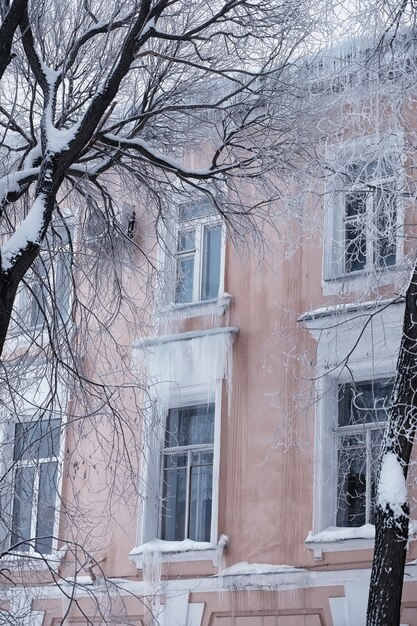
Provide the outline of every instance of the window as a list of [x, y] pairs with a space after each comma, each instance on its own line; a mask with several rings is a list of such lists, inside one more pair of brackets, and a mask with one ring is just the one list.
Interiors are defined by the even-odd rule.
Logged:
[[40, 256], [35, 260], [25, 282], [25, 286], [19, 297], [19, 309], [20, 317], [27, 327], [31, 329], [42, 327], [46, 321], [51, 325], [54, 321], [59, 324], [66, 323], [69, 317], [72, 286], [72, 255], [66, 230], [62, 228], [55, 230], [54, 234], [47, 243], [47, 250], [41, 252]]
[[[331, 155], [331, 167], [334, 172], [329, 182], [330, 186], [326, 200], [325, 223], [326, 244], [324, 248], [324, 279], [329, 280], [345, 277], [353, 279], [376, 271], [380, 272], [396, 265], [402, 254], [402, 243], [401, 234], [403, 210], [401, 189], [404, 183], [399, 165], [401, 161], [399, 149], [394, 145], [360, 145], [353, 141], [342, 150]], [[336, 294], [329, 283], [325, 288], [326, 295]]]
[[176, 258], [175, 303], [187, 303], [210, 300], [218, 297], [219, 293], [221, 277], [223, 229], [213, 206], [207, 203], [181, 207], [179, 217], [180, 226], [178, 230]]
[[349, 165], [346, 177], [349, 190], [345, 193], [344, 212], [345, 255], [344, 260], [344, 269], [346, 273], [369, 269], [376, 267], [385, 268], [396, 264], [396, 222], [397, 218], [396, 197], [396, 189], [393, 166], [388, 158], [383, 158], [378, 161], [374, 161], [366, 163], [354, 163]]
[[209, 542], [211, 537], [212, 500], [213, 496], [213, 465], [215, 410], [214, 404], [209, 404], [170, 409], [167, 416], [164, 447], [162, 455], [162, 504], [160, 530], [160, 539], [172, 541], [181, 541], [187, 538], [198, 542]]
[[373, 513], [373, 503], [375, 498], [376, 476], [383, 426], [393, 386], [392, 380], [378, 380], [338, 385], [338, 418], [336, 431], [338, 472], [336, 525], [342, 527], [355, 527], [374, 522]]
[[49, 555], [52, 551], [56, 511], [60, 438], [61, 419], [51, 419], [15, 424], [13, 451], [13, 494], [11, 547], [20, 552], [35, 552]]

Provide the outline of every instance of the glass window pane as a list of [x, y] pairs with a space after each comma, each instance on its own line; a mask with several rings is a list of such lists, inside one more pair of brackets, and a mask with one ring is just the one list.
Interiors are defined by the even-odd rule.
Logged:
[[39, 552], [45, 554], [50, 554], [52, 550], [53, 535], [55, 518], [55, 509], [57, 496], [58, 462], [51, 462], [49, 463], [42, 463], [40, 467], [39, 490], [35, 549]]
[[346, 195], [346, 218], [359, 218], [363, 219], [366, 211], [366, 206], [367, 192], [356, 191], [358, 192], [351, 192]]
[[70, 312], [70, 301], [72, 286], [72, 275], [71, 254], [69, 250], [60, 252], [57, 258], [57, 262], [55, 280], [55, 309], [58, 314], [58, 321], [66, 322]]
[[195, 230], [186, 230], [188, 231], [183, 231], [179, 233], [178, 248], [178, 253], [190, 252], [195, 250]]
[[61, 423], [60, 419], [45, 420], [47, 419], [34, 422], [26, 422], [15, 424], [14, 461], [56, 457], [59, 455], [60, 430]]
[[381, 379], [377, 380], [339, 385], [338, 425], [342, 426], [381, 422], [386, 421], [386, 412], [392, 392], [393, 386], [392, 380], [384, 380]]
[[366, 448], [364, 440], [359, 437], [351, 436], [342, 438], [338, 458], [338, 482], [337, 505], [337, 526], [346, 527], [352, 527], [361, 526], [366, 523]]
[[360, 271], [366, 267], [366, 250], [367, 248], [366, 235], [363, 225], [354, 223], [347, 223], [345, 233], [346, 240], [345, 243], [345, 268], [346, 272]]
[[35, 327], [43, 324], [46, 314], [47, 316], [48, 293], [51, 289], [48, 274], [50, 266], [50, 261], [40, 257], [35, 262], [33, 266], [32, 275], [29, 285], [29, 320], [28, 320], [30, 327]]
[[[15, 473], [13, 510], [11, 542], [12, 547], [20, 542], [31, 538], [31, 523], [32, 517], [33, 495], [35, 468], [33, 467], [17, 467]], [[16, 547], [16, 550], [23, 551], [29, 551], [29, 544], [23, 544]]]
[[194, 264], [194, 255], [190, 256], [179, 257], [177, 260], [177, 269], [176, 288], [175, 301], [178, 303], [182, 303], [191, 302], [193, 299], [193, 286]]
[[[186, 517], [187, 495], [187, 467], [181, 467], [175, 468], [175, 462], [172, 456], [166, 456], [163, 474], [161, 534], [161, 539], [172, 541], [180, 541], [184, 539], [186, 535]], [[183, 459], [179, 461], [178, 465], [183, 464]]]
[[201, 218], [216, 214], [216, 209], [214, 205], [210, 202], [206, 200], [201, 200], [193, 204], [183, 205], [179, 210], [179, 220], [183, 222]]
[[218, 297], [220, 278], [221, 244], [222, 229], [220, 223], [215, 226], [206, 226], [204, 229], [203, 254], [203, 265], [202, 280], [201, 299], [206, 300]]
[[198, 541], [210, 541], [211, 531], [212, 497], [212, 480], [213, 470], [212, 465], [199, 465], [191, 467], [190, 482], [191, 480], [190, 491], [190, 513], [188, 537], [193, 540]]
[[212, 443], [214, 439], [214, 404], [208, 404], [176, 409], [172, 409], [168, 412], [165, 439], [165, 445], [167, 448], [181, 446]]
[[384, 187], [383, 183], [375, 194], [374, 209], [376, 215], [375, 250], [374, 255], [375, 257], [374, 262], [382, 268], [395, 265], [396, 261], [396, 223], [397, 215], [395, 190], [392, 190], [392, 184]]

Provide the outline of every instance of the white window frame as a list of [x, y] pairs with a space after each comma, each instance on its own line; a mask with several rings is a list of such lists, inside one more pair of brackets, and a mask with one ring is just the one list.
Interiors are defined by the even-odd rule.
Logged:
[[[365, 505], [365, 524], [371, 523], [371, 492], [372, 474], [371, 467], [372, 463], [371, 448], [371, 441], [372, 433], [379, 430], [382, 434], [386, 422], [365, 422], [353, 425], [346, 425], [342, 426], [339, 424], [340, 408], [339, 399], [338, 397], [337, 412], [336, 416], [337, 424], [334, 431], [334, 445], [336, 449], [336, 457], [337, 479], [338, 480], [340, 469], [338, 456], [339, 452], [342, 448], [341, 439], [346, 436], [353, 435], [364, 435], [364, 446], [366, 458], [366, 482]], [[360, 380], [356, 379], [345, 380], [344, 382], [338, 381], [338, 396], [341, 385], [355, 386], [355, 384], [378, 382], [382, 381], [385, 382], [392, 381], [392, 378], [387, 377], [367, 379]], [[337, 500], [339, 496], [337, 487], [336, 492], [335, 513], [334, 526], [341, 527], [337, 523], [338, 507], [339, 505]], [[354, 528], [358, 526], [350, 525], [349, 528]]]
[[[19, 317], [12, 322], [11, 333], [20, 333], [22, 329], [30, 331], [42, 331], [47, 323], [54, 323], [48, 316], [48, 311], [43, 310], [44, 306], [56, 312], [55, 322], [59, 325], [65, 325], [70, 322], [73, 293], [72, 276], [72, 252], [70, 242], [58, 242], [59, 251], [54, 252], [53, 235], [50, 245], [53, 256], [50, 252], [41, 250], [33, 265], [33, 269], [31, 268], [25, 278], [25, 284], [19, 289], [16, 304], [16, 309]], [[69, 302], [63, 311], [57, 301], [52, 304], [50, 293], [53, 290], [57, 296], [62, 296], [62, 285], [60, 284], [62, 272], [66, 272], [68, 279], [68, 293], [66, 297]], [[38, 278], [35, 273], [37, 265], [40, 268], [37, 273], [44, 273], [48, 283], [45, 287], [37, 282]], [[39, 311], [35, 322], [33, 318], [35, 311]], [[72, 227], [68, 226], [68, 230], [72, 231]]]
[[[62, 418], [53, 418], [50, 419], [59, 419], [60, 423], [59, 427], [60, 431], [58, 451], [57, 455], [38, 459], [13, 459], [13, 474], [12, 489], [11, 512], [12, 530], [13, 524], [16, 489], [16, 475], [19, 468], [30, 467], [34, 467], [34, 479], [31, 499], [32, 503], [30, 526], [30, 536], [35, 541], [26, 543], [28, 550], [16, 550], [24, 555], [32, 556], [37, 554], [41, 554], [43, 558], [48, 554], [52, 554], [57, 542], [56, 538], [58, 529], [57, 506], [60, 491], [58, 486], [62, 472], [62, 453], [61, 455], [63, 431], [62, 430]], [[54, 523], [52, 533], [52, 547], [51, 552], [47, 553], [39, 553], [35, 548], [37, 537], [37, 526], [39, 519], [39, 494], [41, 466], [52, 462], [57, 462], [57, 491], [55, 496], [54, 511]], [[36, 419], [26, 419], [20, 422], [22, 424], [39, 423], [41, 421], [49, 422], [48, 417], [42, 420]], [[11, 445], [13, 452], [13, 457], [16, 444], [16, 440], [13, 433], [13, 441]], [[14, 431], [18, 422], [13, 422], [13, 429]]]
[[[31, 528], [31, 536], [35, 541], [25, 544], [30, 548], [26, 550], [14, 550], [7, 558], [12, 561], [15, 559], [27, 561], [28, 567], [31, 567], [31, 561], [35, 560], [47, 567], [47, 562], [55, 560], [58, 549], [58, 537], [61, 513], [61, 499], [63, 475], [63, 464], [65, 445], [65, 429], [66, 421], [63, 415], [57, 416], [49, 416], [45, 415], [44, 420], [55, 419], [60, 419], [60, 435], [59, 448], [57, 456], [34, 460], [14, 460], [15, 438], [15, 428], [17, 423], [23, 424], [33, 422], [40, 422], [39, 417], [31, 413], [20, 416], [19, 421], [13, 420], [5, 420], [0, 423], [0, 436], [4, 452], [0, 467], [3, 475], [9, 474], [3, 497], [7, 499], [5, 513], [6, 517], [10, 520], [2, 532], [7, 531], [9, 548], [11, 548], [12, 529], [14, 512], [15, 494], [15, 477], [17, 468], [22, 467], [39, 465], [35, 473], [32, 497]], [[40, 465], [44, 462], [57, 461], [57, 479], [54, 512], [54, 521], [51, 553], [40, 553], [35, 549], [36, 535], [36, 527], [38, 519], [38, 502], [40, 470]]]
[[[171, 395], [163, 427], [162, 445], [159, 455], [159, 476], [162, 483], [162, 478], [163, 466], [165, 426], [169, 409], [185, 408], [200, 405], [214, 404], [214, 430], [213, 443], [206, 448], [213, 451], [212, 505], [211, 520], [211, 525], [209, 543], [215, 545], [217, 541], [218, 513], [219, 470], [221, 406], [222, 385], [220, 381], [213, 386], [215, 387], [200, 386], [185, 388], [179, 390]], [[162, 495], [160, 499], [161, 504], [158, 513], [158, 537], [161, 537], [162, 509]], [[160, 494], [162, 494], [162, 485], [161, 483], [160, 490]], [[200, 444], [197, 448], [201, 449]]]
[[[384, 301], [378, 303], [361, 303], [335, 306], [308, 312], [298, 320], [306, 326], [317, 342], [315, 439], [314, 458], [314, 492], [312, 530], [307, 540], [307, 546], [316, 551], [320, 559], [322, 551], [338, 551], [372, 547], [373, 539], [369, 537], [371, 526], [353, 532], [351, 527], [335, 528], [336, 518], [338, 467], [336, 436], [338, 425], [338, 389], [340, 384], [381, 379], [394, 378], [397, 356], [401, 339], [403, 303]], [[336, 539], [331, 539], [333, 532]]]
[[[142, 369], [146, 362], [148, 373], [156, 383], [151, 387], [154, 395], [152, 405], [145, 416], [144, 431], [147, 435], [143, 458], [143, 482], [144, 488], [140, 503], [138, 523], [137, 544], [130, 553], [130, 559], [136, 562], [137, 568], [142, 570], [144, 555], [153, 551], [158, 552], [163, 562], [178, 562], [211, 560], [216, 565], [227, 543], [227, 539], [218, 536], [219, 478], [222, 402], [227, 388], [230, 401], [230, 375], [232, 371], [232, 348], [238, 329], [234, 327], [220, 327], [203, 331], [194, 331], [140, 340], [134, 346], [134, 354]], [[193, 542], [189, 540], [173, 542], [158, 539], [161, 495], [161, 452], [163, 448], [167, 413], [169, 409], [211, 403], [215, 405], [212, 514], [210, 542]], [[202, 363], [207, 353], [213, 356]]]
[[[340, 281], [349, 282], [350, 288], [367, 288], [364, 279], [367, 275], [381, 274], [385, 276], [378, 284], [389, 283], [392, 279], [390, 270], [394, 270], [403, 258], [403, 242], [402, 231], [404, 220], [404, 203], [400, 195], [404, 184], [404, 170], [402, 166], [402, 138], [400, 134], [398, 136], [390, 137], [383, 140], [372, 137], [347, 141], [344, 145], [330, 148], [327, 159], [335, 173], [331, 175], [325, 197], [324, 212], [323, 279], [323, 290], [325, 295], [337, 295], [340, 290]], [[374, 245], [375, 219], [374, 196], [371, 190], [366, 200], [365, 224], [366, 244], [366, 266], [358, 270], [348, 271], [346, 267], [346, 200], [349, 193], [361, 192], [367, 189], [367, 183], [371, 186], [395, 182], [397, 190], [396, 213], [394, 226], [396, 257], [395, 264], [385, 267], [374, 263]], [[360, 184], [349, 186], [347, 182], [349, 166], [358, 163], [364, 165], [386, 157], [393, 159], [396, 165], [395, 175], [391, 177], [372, 177]]]
[[[176, 235], [175, 276], [175, 284], [173, 302], [175, 306], [189, 306], [198, 303], [204, 304], [210, 302], [216, 301], [223, 292], [224, 288], [225, 237], [225, 228], [219, 216], [215, 215], [209, 215], [204, 217], [198, 217], [177, 224]], [[219, 265], [219, 285], [217, 293], [213, 298], [207, 299], [203, 299], [202, 294], [203, 287], [204, 247], [204, 234], [206, 228], [220, 226], [221, 230], [220, 254]], [[180, 278], [178, 271], [178, 259], [185, 257], [191, 257], [190, 253], [181, 253], [178, 249], [181, 233], [195, 231], [195, 246], [192, 255], [194, 259], [192, 297], [189, 301], [184, 301], [177, 300], [177, 289]]]

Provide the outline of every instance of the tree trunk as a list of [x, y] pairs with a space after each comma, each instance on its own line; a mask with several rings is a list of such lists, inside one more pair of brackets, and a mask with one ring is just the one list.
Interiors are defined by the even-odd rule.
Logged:
[[[409, 518], [409, 509], [408, 502], [404, 502], [400, 507], [377, 501], [376, 505], [375, 520], [376, 531], [375, 546], [371, 575], [366, 626], [399, 626], [402, 590], [408, 538]], [[381, 456], [382, 460], [389, 454], [395, 455], [396, 462], [401, 466], [405, 480], [408, 474], [409, 463], [417, 426], [417, 263], [416, 261], [409, 286], [406, 291], [402, 338], [398, 358], [394, 388], [388, 415], [388, 420], [384, 435]], [[381, 482], [380, 476], [378, 488]]]
[[400, 624], [400, 610], [408, 534], [408, 517], [404, 515], [402, 527], [391, 528], [389, 524], [389, 519], [384, 519], [385, 513], [378, 507], [376, 514], [376, 531], [375, 546], [370, 586], [367, 621], [367, 626], [396, 626]]
[[17, 289], [21, 280], [38, 254], [40, 247], [36, 244], [30, 244], [18, 260], [12, 270], [8, 272], [6, 271], [0, 272], [0, 359], [2, 354], [10, 322]]

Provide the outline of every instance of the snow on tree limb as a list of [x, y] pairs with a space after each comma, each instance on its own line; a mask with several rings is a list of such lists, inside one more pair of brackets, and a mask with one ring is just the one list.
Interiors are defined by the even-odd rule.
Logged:
[[25, 250], [29, 244], [39, 244], [42, 235], [45, 218], [45, 197], [40, 194], [36, 199], [27, 215], [21, 223], [19, 227], [8, 241], [1, 248], [1, 267], [2, 271], [7, 271], [11, 269], [16, 260]]

